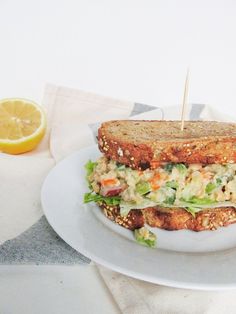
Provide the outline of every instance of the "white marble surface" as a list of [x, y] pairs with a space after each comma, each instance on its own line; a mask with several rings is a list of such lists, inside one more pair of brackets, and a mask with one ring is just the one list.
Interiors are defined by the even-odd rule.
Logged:
[[[49, 0], [34, 1], [26, 0], [2, 0], [0, 4], [0, 98], [13, 96], [31, 98], [40, 102], [46, 82], [73, 87], [124, 99], [160, 106], [176, 104], [182, 102], [183, 86], [187, 65], [191, 71], [189, 102], [194, 103], [207, 103], [235, 115], [236, 91], [235, 87], [236, 55], [235, 33], [236, 29], [236, 2], [231, 0], [161, 0], [98, 0]], [[117, 309], [109, 293], [93, 267], [78, 266], [74, 267], [58, 266], [0, 266], [0, 312], [4, 314], [33, 313], [99, 313], [116, 313]]]

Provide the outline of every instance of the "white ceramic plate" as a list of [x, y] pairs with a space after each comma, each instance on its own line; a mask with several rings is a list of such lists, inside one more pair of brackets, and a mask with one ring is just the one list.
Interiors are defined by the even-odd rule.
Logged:
[[89, 159], [96, 160], [100, 154], [95, 145], [79, 151], [65, 159], [54, 167], [47, 177], [43, 185], [41, 198], [44, 211], [49, 222], [56, 232], [72, 247], [94, 261], [115, 271], [143, 280], [169, 286], [194, 289], [217, 290], [236, 288], [236, 225], [232, 225], [226, 228], [222, 228], [216, 231], [206, 231], [197, 233], [190, 231], [168, 231], [156, 229], [150, 229], [157, 234], [158, 244], [156, 249], [146, 248], [136, 243], [132, 232], [121, 227], [106, 218], [95, 204], [83, 205], [83, 194], [88, 191], [84, 166]]

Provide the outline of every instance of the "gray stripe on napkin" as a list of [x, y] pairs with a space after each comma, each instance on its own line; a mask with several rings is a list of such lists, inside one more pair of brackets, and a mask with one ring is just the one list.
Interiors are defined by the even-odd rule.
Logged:
[[39, 221], [19, 236], [11, 240], [6, 241], [3, 245], [0, 246], [0, 264], [64, 264], [68, 265], [75, 264], [86, 264], [91, 263], [89, 259], [76, 251], [63, 241], [51, 227], [44, 216], [42, 216]]
[[135, 103], [132, 111], [131, 112], [130, 117], [131, 117], [138, 114], [150, 111], [157, 109], [161, 109], [158, 107], [156, 107], [149, 105], [139, 103]]
[[205, 107], [205, 105], [203, 104], [193, 104], [191, 108], [191, 110], [189, 116], [190, 120], [203, 120], [200, 117], [200, 116], [202, 112]]
[[[45, 264], [64, 264], [69, 265], [81, 263], [82, 264], [86, 264], [91, 263], [89, 259], [76, 251], [63, 241], [51, 227], [44, 216], [42, 218], [27, 230], [17, 237], [7, 241], [0, 246], [0, 264], [36, 264], [40, 265]], [[130, 115], [131, 116], [153, 110], [158, 109], [162, 110], [156, 107], [137, 103], [136, 102]], [[101, 123], [88, 124], [94, 137], [96, 143], [97, 130]]]
[[[131, 117], [135, 115], [150, 111], [157, 109], [160, 109], [162, 113], [162, 120], [163, 118], [163, 110], [161, 108], [148, 105], [138, 103], [134, 103], [134, 106], [130, 114], [130, 118]], [[95, 142], [96, 144], [97, 142], [97, 138], [98, 128], [100, 127], [101, 123], [102, 122], [97, 122], [99, 123], [94, 123], [88, 124], [93, 134], [93, 135]]]

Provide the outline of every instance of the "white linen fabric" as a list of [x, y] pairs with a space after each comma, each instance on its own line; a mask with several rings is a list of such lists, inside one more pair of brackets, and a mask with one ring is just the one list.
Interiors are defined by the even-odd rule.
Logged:
[[48, 126], [47, 133], [44, 139], [37, 149], [31, 152], [17, 156], [4, 154], [0, 154], [0, 180], [1, 184], [0, 195], [0, 244], [4, 243], [5, 241], [16, 237], [36, 223], [43, 214], [40, 204], [40, 190], [44, 179], [49, 171], [55, 163], [69, 154], [83, 147], [88, 146], [94, 143], [94, 138], [89, 125], [99, 121], [103, 121], [108, 119], [125, 118], [129, 116], [133, 108], [133, 103], [117, 100], [107, 97], [99, 96], [94, 94], [51, 85], [47, 85], [45, 91], [43, 104], [47, 114], [48, 122]]
[[235, 296], [236, 292], [234, 290], [230, 291], [213, 292], [205, 291], [198, 291], [167, 287], [154, 284], [131, 278], [114, 272], [103, 267], [99, 266], [100, 273], [120, 308], [122, 313], [129, 314], [150, 314], [154, 313], [167, 314], [217, 314], [228, 313], [232, 314], [236, 313], [236, 303]]

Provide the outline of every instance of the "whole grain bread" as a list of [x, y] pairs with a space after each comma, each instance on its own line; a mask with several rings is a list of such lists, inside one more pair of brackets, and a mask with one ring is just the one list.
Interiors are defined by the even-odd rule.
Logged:
[[186, 121], [185, 126], [183, 131], [180, 130], [181, 121], [135, 120], [112, 120], [114, 121], [103, 122], [98, 131], [98, 141], [99, 149], [103, 152], [105, 156], [135, 169], [157, 168], [162, 162], [185, 163], [200, 163], [204, 164], [221, 163], [236, 163], [236, 123], [229, 123], [210, 121]]
[[184, 209], [182, 208], [169, 208], [157, 206], [153, 207], [149, 207], [141, 210], [137, 209], [131, 210], [127, 216], [123, 217], [120, 214], [119, 206], [109, 206], [104, 203], [99, 205], [105, 214], [109, 219], [126, 228], [132, 230], [143, 227], [145, 223], [153, 227], [157, 227], [162, 229], [171, 230], [189, 229], [194, 231], [215, 230], [219, 227], [226, 226], [236, 222], [236, 211], [234, 207], [222, 207], [211, 209], [206, 209], [196, 214], [195, 217]]

